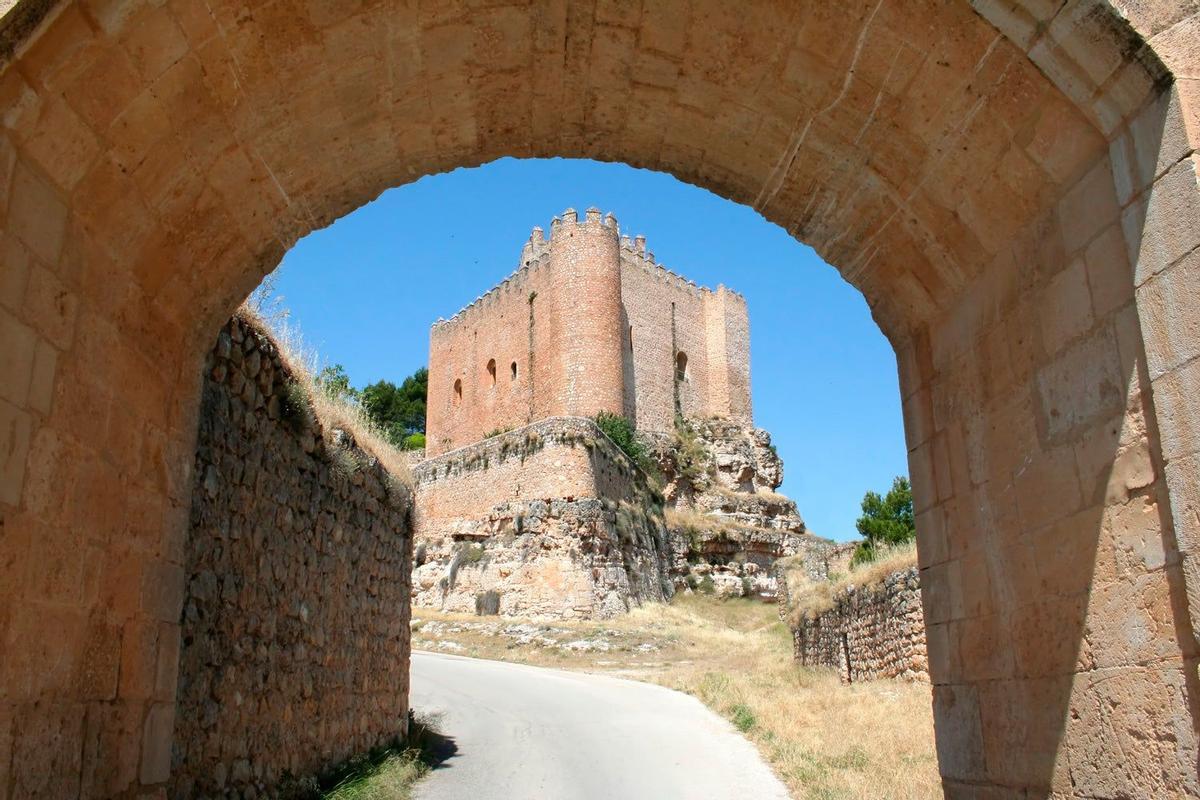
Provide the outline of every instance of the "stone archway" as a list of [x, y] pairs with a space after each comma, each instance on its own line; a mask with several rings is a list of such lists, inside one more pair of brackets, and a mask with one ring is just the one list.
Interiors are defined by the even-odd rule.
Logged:
[[897, 352], [917, 509], [940, 763], [948, 796], [1198, 794], [1195, 605], [1200, 599], [1195, 549], [1200, 533], [1197, 295], [1200, 204], [1196, 175], [1200, 20], [1189, 3], [878, 0], [833, 4], [683, 2], [400, 2], [20, 0], [3, 18], [0, 322], [0, 797], [155, 794], [169, 777], [182, 558], [200, 356], [219, 324], [296, 239], [392, 187], [423, 175], [508, 155], [592, 157], [659, 169], [753, 207], [815, 248], [863, 293]]

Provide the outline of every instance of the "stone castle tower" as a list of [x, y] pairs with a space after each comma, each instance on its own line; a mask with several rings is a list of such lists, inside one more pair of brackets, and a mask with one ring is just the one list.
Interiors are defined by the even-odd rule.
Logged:
[[592, 208], [581, 221], [570, 208], [552, 222], [548, 239], [537, 227], [523, 249], [519, 268], [507, 279], [448, 320], [439, 320], [431, 330], [427, 431], [428, 455], [435, 456], [478, 441], [491, 432], [519, 427], [548, 417], [593, 416], [602, 410], [625, 415], [644, 433], [671, 432], [677, 413], [692, 419], [719, 417], [749, 426], [751, 422], [748, 313], [744, 297], [724, 287], [705, 289], [657, 265], [643, 238], [622, 237], [615, 217]]

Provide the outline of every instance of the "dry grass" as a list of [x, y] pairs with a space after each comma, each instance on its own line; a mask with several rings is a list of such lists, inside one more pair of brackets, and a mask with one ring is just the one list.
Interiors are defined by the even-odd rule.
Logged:
[[430, 770], [416, 755], [406, 751], [389, 755], [379, 763], [349, 777], [323, 796], [324, 800], [410, 800], [414, 785]]
[[734, 526], [711, 515], [705, 514], [688, 509], [677, 509], [668, 507], [664, 509], [665, 520], [668, 527], [699, 532], [714, 532], [726, 529]]
[[[599, 637], [617, 646], [603, 653], [534, 645], [516, 646], [511, 639], [480, 629], [480, 623], [503, 627], [520, 621], [445, 614], [414, 608], [419, 646], [479, 657], [614, 674], [652, 682], [695, 695], [715, 711], [731, 720], [757, 747], [798, 800], [918, 800], [941, 797], [934, 747], [930, 688], [926, 685], [879, 681], [842, 685], [833, 671], [801, 667], [793, 661], [790, 632], [779, 620], [774, 606], [741, 600], [723, 601], [696, 595], [678, 597], [669, 605], [652, 604], [617, 619], [600, 622], [540, 622], [544, 636], [567, 642]], [[426, 627], [441, 627], [441, 635], [428, 634]], [[472, 629], [444, 632], [467, 623]], [[657, 646], [647, 653], [647, 643]]]
[[789, 618], [794, 625], [804, 618], [811, 618], [833, 607], [837, 595], [852, 585], [859, 587], [875, 585], [894, 572], [913, 566], [917, 563], [916, 543], [912, 542], [882, 551], [876, 559], [850, 568], [848, 572], [832, 576], [830, 580], [814, 582], [808, 578], [798, 557], [783, 559], [779, 563], [784, 571], [788, 586]]
[[451, 742], [437, 730], [438, 720], [411, 718], [409, 736], [406, 740], [350, 760], [315, 787], [304, 787], [308, 791], [291, 792], [296, 796], [318, 796], [323, 800], [411, 800], [417, 783], [455, 750]]
[[327, 444], [333, 447], [337, 444], [330, 438], [334, 430], [341, 430], [347, 433], [361, 450], [378, 461], [393, 478], [411, 489], [412, 481], [408, 460], [402, 451], [389, 443], [359, 405], [332, 396], [318, 385], [315, 379], [320, 370], [321, 360], [316, 351], [305, 343], [298, 329], [288, 323], [286, 312], [270, 315], [263, 312], [260, 307], [246, 302], [237, 310], [236, 316], [271, 339], [279, 350], [280, 358], [301, 390], [315, 417], [320, 423]]

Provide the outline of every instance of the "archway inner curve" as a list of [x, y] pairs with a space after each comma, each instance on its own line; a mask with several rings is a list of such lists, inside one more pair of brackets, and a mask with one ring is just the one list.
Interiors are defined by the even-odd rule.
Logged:
[[[169, 659], [176, 619], [199, 357], [216, 327], [296, 239], [399, 183], [506, 155], [593, 157], [664, 171], [756, 209], [814, 247], [863, 292], [898, 354], [926, 583], [942, 772], [949, 791], [969, 786], [1089, 793], [1112, 778], [1133, 786], [1194, 785], [1194, 693], [1183, 665], [1196, 654], [1148, 386], [1181, 362], [1147, 365], [1132, 271], [1173, 269], [1189, 249], [1183, 231], [1143, 224], [1156, 210], [1138, 195], [1150, 181], [1195, 178], [1188, 155], [1172, 158], [1160, 123], [1148, 173], [1118, 156], [1164, 72], [1154, 55], [1106, 5], [1069, 4], [1050, 16], [954, 3], [870, 2], [817, 7], [765, 2], [735, 9], [719, 2], [411, 7], [388, 1], [351, 6], [170, 2], [22, 4], [6, 18], [11, 54], [0, 78], [8, 197], [4, 207], [6, 259], [6, 387], [5, 525], [23, 545], [4, 568], [17, 579], [5, 622], [8, 641], [30, 643], [49, 613], [64, 632], [6, 663], [7, 703], [24, 730], [52, 716], [67, 728], [84, 696], [101, 710], [96, 735], [132, 741], [137, 767], [121, 766], [108, 793], [167, 780], [172, 688], [147, 675], [129, 688], [79, 688], [85, 661], [156, 626], [151, 659]], [[1116, 777], [1087, 765], [1119, 763], [1122, 722], [1101, 714], [1118, 686], [1137, 686], [1159, 769]], [[1146, 537], [1129, 535], [1133, 503], [1150, 522]], [[1125, 623], [1153, 633], [1134, 642], [1121, 636]], [[1135, 540], [1159, 543], [1163, 559], [1139, 550]], [[1093, 723], [1113, 728], [1099, 743], [1086, 733]]]

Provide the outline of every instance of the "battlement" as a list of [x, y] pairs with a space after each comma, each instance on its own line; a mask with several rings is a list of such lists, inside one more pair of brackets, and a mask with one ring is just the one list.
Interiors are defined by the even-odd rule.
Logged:
[[677, 413], [698, 418], [718, 416], [750, 422], [749, 327], [745, 298], [725, 287], [705, 288], [657, 263], [643, 236], [622, 236], [616, 216], [591, 207], [581, 215], [570, 208], [552, 220], [548, 232], [536, 226], [522, 248], [517, 270], [448, 320], [439, 320], [431, 329], [427, 437], [430, 457], [478, 441], [492, 433], [553, 416], [591, 416], [602, 411], [623, 414], [642, 431], [672, 431]]
[[527, 290], [527, 279], [547, 263], [555, 242], [579, 231], [609, 233], [618, 239], [621, 265], [644, 269], [654, 278], [677, 289], [700, 296], [724, 293], [745, 302], [743, 295], [720, 284], [714, 289], [700, 285], [657, 262], [652, 251], [647, 250], [645, 236], [641, 234], [632, 237], [621, 234], [617, 218], [613, 213], [603, 214], [598, 208], [590, 207], [585, 211], [582, 221], [575, 209], [569, 208], [551, 220], [549, 237], [541, 226], [535, 226], [522, 249], [518, 267], [499, 283], [448, 318], [438, 318], [433, 327], [456, 324], [489, 307], [491, 303], [507, 292]]

